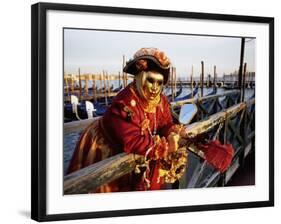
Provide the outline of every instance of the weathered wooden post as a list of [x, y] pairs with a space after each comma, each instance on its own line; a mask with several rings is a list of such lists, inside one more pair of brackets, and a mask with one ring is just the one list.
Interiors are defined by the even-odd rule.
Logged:
[[64, 76], [65, 88], [67, 96], [69, 96], [69, 87], [68, 78], [66, 74], [64, 72]]
[[125, 84], [125, 76], [124, 71], [122, 75], [123, 83], [123, 87], [124, 89], [126, 85]]
[[105, 70], [104, 71], [104, 81], [105, 85], [104, 92], [104, 96], [108, 96], [108, 85], [107, 74]]
[[173, 74], [174, 71], [172, 66], [171, 69], [170, 84], [171, 91], [172, 93], [171, 92], [172, 100], [173, 102], [174, 98], [173, 100], [174, 97], [174, 83], [173, 85], [174, 79], [174, 72]]
[[93, 87], [92, 85], [93, 91], [94, 99], [95, 103], [97, 100], [97, 96], [96, 81], [96, 76], [94, 75], [92, 75], [93, 81]]
[[[242, 153], [240, 153], [239, 160], [240, 167], [244, 168], [245, 162], [245, 151], [248, 144], [247, 138], [248, 140], [247, 131], [247, 105], [248, 107], [247, 103], [246, 106], [240, 116], [243, 116], [239, 119], [241, 120], [242, 119], [240, 126], [240, 134], [243, 139], [243, 141], [241, 143]], [[245, 70], [246, 62], [244, 65], [244, 72]], [[244, 97], [243, 95], [242, 97], [243, 103], [244, 101], [243, 97]], [[243, 94], [244, 96], [244, 92], [243, 90]]]
[[213, 83], [215, 92], [217, 89], [217, 77], [216, 68], [216, 64], [214, 67], [214, 78]]
[[241, 91], [242, 85], [242, 77], [244, 58], [245, 41], [245, 37], [242, 37], [241, 40], [241, 46], [240, 59], [240, 63], [238, 75], [238, 87], [240, 91], [240, 103], [242, 99]]
[[172, 101], [174, 101], [176, 93], [176, 71], [175, 67], [172, 67], [171, 70], [171, 85], [172, 97]]
[[121, 74], [119, 70], [118, 75], [118, 89], [120, 87], [121, 83]]
[[200, 79], [201, 85], [201, 97], [203, 97], [204, 93], [204, 63], [205, 62], [201, 61], [201, 81]]
[[75, 81], [73, 75], [71, 75], [71, 94], [74, 94], [74, 89], [75, 91], [74, 87]]
[[207, 87], [209, 88], [211, 85], [211, 76], [212, 75], [208, 74], [208, 78]]
[[[90, 86], [91, 80], [92, 82], [93, 83], [92, 76], [92, 74], [88, 74], [88, 80], [89, 78], [88, 88], [90, 93], [90, 89], [93, 88]], [[93, 85], [92, 83], [92, 87]], [[93, 92], [93, 89], [92, 90]], [[92, 92], [92, 94], [93, 94], [93, 93]], [[90, 94], [89, 93], [89, 95], [90, 95]]]
[[110, 76], [107, 71], [106, 73], [108, 85], [108, 96], [110, 96], [111, 92], [111, 86], [110, 83], [111, 85], [110, 79], [111, 81]]
[[192, 99], [194, 97], [193, 94], [193, 66], [192, 64], [191, 75], [191, 93]]
[[80, 68], [78, 69], [79, 81], [79, 99], [81, 102], [82, 96], [82, 84], [81, 79]]
[[174, 92], [173, 101], [174, 101], [176, 97], [177, 87], [177, 82], [176, 71], [176, 67], [174, 67]]
[[123, 77], [123, 87], [124, 89], [126, 85], [127, 87], [127, 72], [126, 74], [123, 70], [125, 66], [126, 62], [125, 61], [125, 55], [123, 55], [122, 71]]
[[105, 71], [103, 71], [102, 80], [103, 78], [104, 88], [104, 94], [103, 94], [105, 98], [105, 102], [106, 106], [108, 105], [107, 98], [107, 87], [106, 78]]
[[87, 75], [84, 75], [85, 79], [85, 88], [84, 86], [85, 91], [85, 95], [88, 96], [89, 96], [88, 91], [89, 93], [88, 88], [89, 74], [85, 74]]
[[247, 63], [244, 63], [243, 79], [242, 82], [242, 97], [241, 101], [244, 102], [245, 96], [245, 79], [246, 75]]

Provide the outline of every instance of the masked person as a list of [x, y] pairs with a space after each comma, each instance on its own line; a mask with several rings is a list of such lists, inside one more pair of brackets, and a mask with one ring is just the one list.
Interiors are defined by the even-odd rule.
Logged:
[[[155, 48], [143, 48], [136, 52], [133, 59], [127, 62], [124, 68], [124, 72], [134, 75], [134, 81], [121, 91], [117, 95], [103, 117], [95, 121], [85, 129], [80, 138], [73, 155], [68, 171], [70, 173], [104, 159], [122, 152], [140, 154], [151, 160], [146, 170], [140, 169], [140, 173], [133, 172], [99, 188], [96, 192], [132, 191], [133, 190], [157, 190], [163, 188], [164, 184], [163, 178], [160, 173], [160, 161], [167, 157], [169, 153], [177, 151], [178, 145], [178, 134], [180, 126], [174, 124], [169, 107], [169, 103], [166, 96], [162, 94], [163, 87], [167, 82], [169, 78], [171, 63], [165, 53]], [[186, 154], [183, 159], [186, 161]]]

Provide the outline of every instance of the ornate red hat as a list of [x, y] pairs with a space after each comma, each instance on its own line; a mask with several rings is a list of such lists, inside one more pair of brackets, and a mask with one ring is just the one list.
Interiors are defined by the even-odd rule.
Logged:
[[156, 48], [141, 48], [141, 49], [137, 51], [134, 55], [133, 59], [129, 60], [123, 70], [124, 72], [129, 73], [133, 75], [135, 75], [142, 71], [156, 71], [164, 75], [164, 84], [166, 84], [169, 78], [171, 64], [169, 59], [164, 52]]

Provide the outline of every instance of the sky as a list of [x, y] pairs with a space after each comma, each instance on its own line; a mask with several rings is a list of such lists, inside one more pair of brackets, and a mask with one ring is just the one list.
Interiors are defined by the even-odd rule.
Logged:
[[[177, 76], [184, 79], [190, 77], [192, 66], [194, 70], [194, 76], [198, 76], [201, 72], [201, 61], [204, 61], [205, 74], [213, 74], [214, 65], [216, 65], [218, 77], [238, 70], [240, 61], [241, 38], [237, 37], [228, 37], [189, 35], [149, 33], [144, 33], [96, 30], [68, 29], [64, 29], [64, 69], [67, 74], [77, 74], [80, 67], [81, 73], [100, 73], [104, 70], [111, 74], [118, 74], [122, 69], [122, 59], [124, 54], [126, 61], [132, 58], [135, 52], [143, 47], [155, 47], [160, 49], [165, 52], [170, 59], [172, 63], [176, 68]], [[255, 71], [255, 39], [246, 39], [245, 47], [244, 62], [247, 62], [247, 71]]]

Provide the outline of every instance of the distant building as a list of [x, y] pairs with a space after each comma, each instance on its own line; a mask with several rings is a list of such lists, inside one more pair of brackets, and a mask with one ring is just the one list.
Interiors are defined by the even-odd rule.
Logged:
[[[228, 74], [224, 74], [223, 77], [223, 81], [226, 82], [234, 82], [238, 81], [238, 71], [233, 72], [235, 73]], [[246, 76], [245, 78], [246, 82], [249, 81], [247, 82], [251, 81], [255, 82], [255, 72], [246, 72]]]

